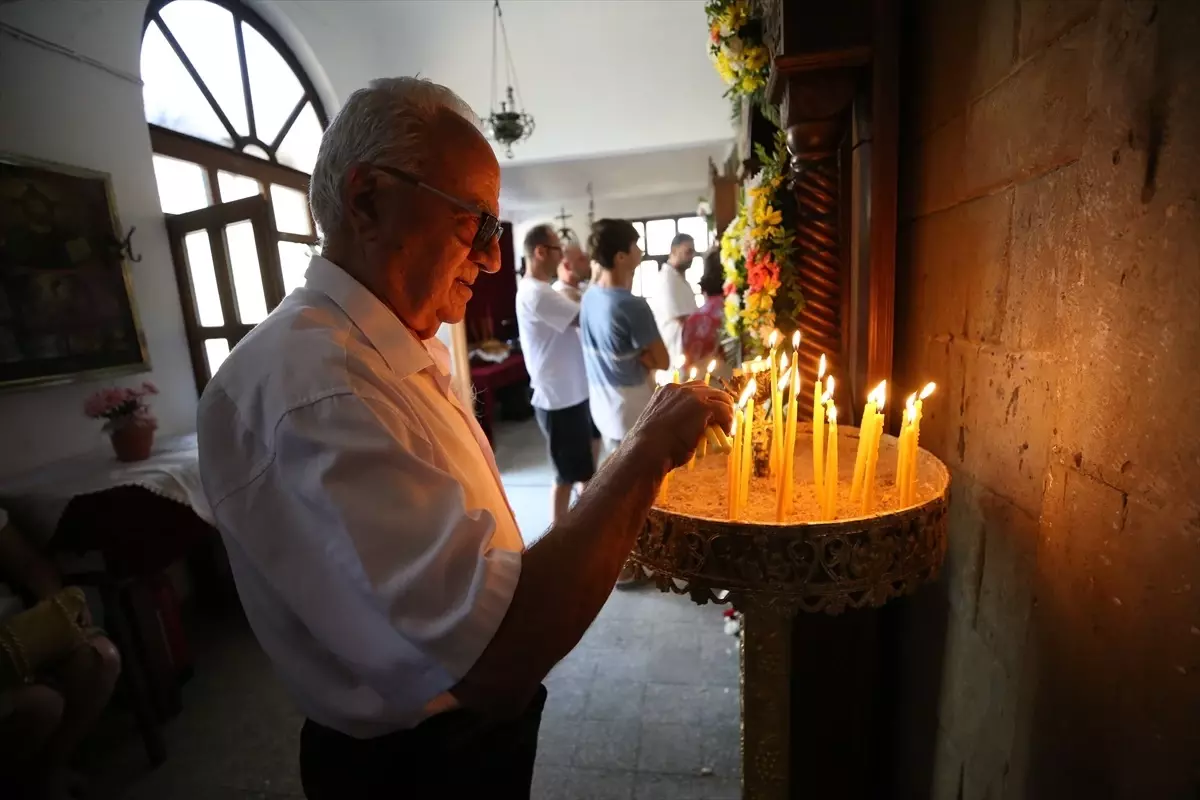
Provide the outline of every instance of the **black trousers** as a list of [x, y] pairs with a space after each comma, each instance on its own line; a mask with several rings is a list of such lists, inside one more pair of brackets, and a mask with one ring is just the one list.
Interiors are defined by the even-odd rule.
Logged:
[[302, 785], [308, 800], [412, 800], [423, 798], [461, 798], [480, 797], [525, 800], [529, 798], [540, 723], [546, 696], [545, 687], [539, 687], [538, 693], [520, 716], [504, 721], [490, 720], [473, 711], [460, 709], [436, 715], [412, 729], [369, 739], [356, 739], [306, 719], [301, 733], [300, 764]]

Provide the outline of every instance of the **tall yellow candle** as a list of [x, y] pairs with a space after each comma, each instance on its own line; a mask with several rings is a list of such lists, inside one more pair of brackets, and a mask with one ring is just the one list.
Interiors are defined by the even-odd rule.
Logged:
[[910, 435], [908, 465], [906, 469], [906, 492], [902, 502], [907, 506], [914, 503], [917, 472], [917, 460], [919, 448], [919, 434], [924, 402], [936, 389], [936, 385], [930, 381], [922, 390], [914, 404], [913, 418], [910, 424], [911, 431]]
[[706, 368], [704, 379], [704, 385], [709, 387], [712, 373], [715, 371], [716, 365], [716, 360], [714, 359], [709, 362]]
[[903, 506], [907, 491], [907, 479], [909, 463], [908, 449], [911, 436], [911, 421], [915, 415], [915, 407], [916, 395], [912, 394], [906, 399], [905, 408], [902, 419], [902, 426], [897, 448], [897, 462], [895, 480], [895, 487], [897, 494], [897, 501]]
[[[778, 481], [783, 465], [783, 452], [784, 436], [783, 423], [784, 419], [783, 410], [784, 383], [786, 382], [786, 372], [788, 368], [788, 358], [785, 352], [773, 376], [772, 407], [771, 473]], [[781, 371], [785, 377], [780, 378]]]
[[877, 413], [872, 429], [865, 471], [863, 480], [862, 501], [859, 512], [864, 515], [871, 513], [874, 509], [876, 489], [875, 478], [879, 452], [879, 447], [883, 433], [883, 417], [882, 413]]
[[742, 446], [741, 463], [739, 467], [739, 483], [738, 504], [739, 516], [743, 516], [746, 511], [750, 480], [753, 473], [753, 437], [756, 381], [752, 378], [747, 385], [743, 393], [740, 405], [744, 404], [745, 408], [742, 421]]
[[733, 442], [727, 457], [727, 502], [728, 514], [731, 521], [737, 519], [737, 500], [739, 483], [738, 476], [738, 469], [740, 465], [741, 456], [740, 443], [741, 439], [740, 410], [736, 408], [734, 409], [732, 426]]
[[861, 495], [862, 485], [869, 449], [869, 444], [878, 406], [877, 396], [883, 383], [868, 395], [868, 401], [861, 416], [858, 445], [852, 479], [850, 498], [851, 502], [859, 502]]
[[819, 363], [818, 380], [814, 383], [813, 396], [813, 414], [812, 418], [813, 432], [813, 450], [814, 482], [818, 489], [824, 485], [823, 459], [824, 455], [824, 430], [825, 422], [824, 405], [822, 401], [823, 388], [822, 379], [826, 370], [826, 357], [822, 353]]
[[[788, 431], [784, 424], [779, 424], [779, 445], [778, 470], [775, 476], [776, 486], [776, 522], [782, 522], [787, 508], [785, 501], [785, 484], [788, 462], [788, 453], [786, 446], [788, 440]], [[790, 384], [793, 367], [786, 367], [781, 375], [779, 397], [781, 401], [787, 388]], [[784, 418], [782, 407], [780, 407], [781, 418]], [[794, 399], [790, 405], [793, 409], [795, 405]], [[794, 435], [794, 421], [792, 430]]]
[[800, 400], [800, 387], [799, 364], [794, 362], [790, 370], [791, 375], [790, 386], [790, 400], [788, 404], [784, 437], [784, 460], [783, 473], [777, 500], [777, 518], [781, 521], [794, 509], [794, 470], [795, 448]]
[[[688, 461], [688, 470], [692, 471], [696, 463], [697, 459], [705, 456], [706, 439], [702, 438], [693, 453], [693, 457]], [[689, 382], [696, 381], [698, 374], [698, 368], [693, 365], [690, 369], [688, 375]]]
[[834, 519], [836, 515], [838, 482], [838, 435], [836, 406], [831, 404], [827, 412], [829, 425], [826, 457], [825, 462], [826, 481], [823, 506], [825, 519]]

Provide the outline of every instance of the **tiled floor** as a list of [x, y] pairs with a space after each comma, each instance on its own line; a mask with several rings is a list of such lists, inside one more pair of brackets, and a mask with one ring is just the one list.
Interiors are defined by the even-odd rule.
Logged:
[[[615, 592], [580, 644], [547, 678], [548, 700], [542, 724], [533, 798], [582, 800], [739, 797], [739, 713], [737, 641], [721, 632], [721, 610], [645, 588]], [[167, 727], [169, 760], [150, 774], [127, 714], [108, 719], [99, 741], [92, 741], [88, 758], [97, 770], [98, 795], [135, 800], [277, 800], [302, 797], [296, 766], [297, 738], [302, 719], [294, 710], [244, 621], [236, 614], [193, 631], [197, 662], [195, 678], [184, 687], [184, 712]], [[528, 541], [536, 539], [548, 525], [550, 472], [539, 431], [532, 421], [497, 428], [496, 454], [518, 521]]]

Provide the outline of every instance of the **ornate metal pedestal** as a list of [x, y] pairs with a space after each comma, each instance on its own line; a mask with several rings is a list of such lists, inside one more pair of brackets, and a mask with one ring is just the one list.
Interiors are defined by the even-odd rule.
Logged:
[[[744, 615], [741, 642], [742, 762], [743, 797], [747, 800], [782, 800], [789, 797], [790, 685], [793, 616], [800, 612], [838, 614], [845, 610], [881, 606], [891, 598], [911, 593], [938, 574], [945, 553], [949, 474], [943, 462], [922, 449], [917, 460], [919, 481], [925, 488], [917, 505], [898, 511], [844, 520], [783, 525], [739, 522], [688, 516], [653, 508], [630, 559], [650, 573], [660, 590], [689, 595], [696, 603], [731, 602]], [[894, 451], [895, 437], [885, 436], [882, 451]]]

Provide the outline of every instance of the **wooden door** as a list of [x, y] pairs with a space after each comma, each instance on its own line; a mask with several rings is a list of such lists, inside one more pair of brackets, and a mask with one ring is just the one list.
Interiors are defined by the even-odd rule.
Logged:
[[201, 391], [230, 350], [281, 301], [284, 295], [284, 284], [276, 243], [278, 236], [266, 197], [258, 195], [243, 199], [219, 204], [183, 214], [168, 216], [167, 226], [197, 388]]

